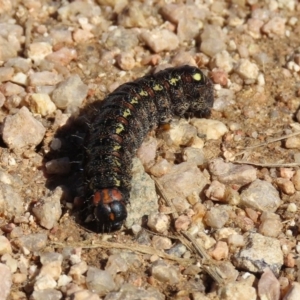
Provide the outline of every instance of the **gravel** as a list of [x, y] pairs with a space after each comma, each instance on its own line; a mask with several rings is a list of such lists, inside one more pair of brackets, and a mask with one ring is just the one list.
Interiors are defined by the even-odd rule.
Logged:
[[[260, 299], [289, 300], [300, 299], [299, 238], [300, 173], [299, 168], [299, 116], [300, 76], [299, 21], [300, 4], [296, 0], [166, 1], [117, 1], [113, 0], [48, 2], [35, 0], [23, 1], [0, 0], [0, 131], [2, 139], [0, 151], [0, 253], [1, 299], [155, 299]], [[78, 225], [78, 213], [82, 208], [82, 155], [83, 143], [92, 115], [97, 113], [98, 102], [122, 84], [164, 68], [185, 64], [198, 65], [214, 83], [215, 101], [210, 119], [173, 119], [167, 128], [161, 128], [149, 134], [134, 159], [132, 187], [126, 224], [120, 232], [99, 235], [87, 231]], [[206, 273], [203, 263], [229, 280], [226, 285], [218, 284]], [[206, 253], [204, 261], [186, 239], [190, 239]]]

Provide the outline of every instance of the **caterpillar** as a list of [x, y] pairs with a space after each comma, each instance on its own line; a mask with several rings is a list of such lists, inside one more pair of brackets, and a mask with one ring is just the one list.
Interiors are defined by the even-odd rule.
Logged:
[[212, 82], [205, 76], [201, 70], [193, 66], [185, 65], [180, 67], [168, 68], [153, 75], [147, 75], [132, 82], [126, 83], [120, 86], [102, 101], [99, 111], [91, 123], [85, 142], [84, 165], [84, 174], [85, 182], [84, 189], [85, 197], [82, 215], [84, 226], [96, 232], [109, 232], [119, 230], [127, 216], [126, 206], [129, 202], [129, 196], [131, 188], [131, 173], [132, 159], [147, 133], [153, 128], [159, 125], [168, 123], [175, 116], [183, 117], [196, 115], [202, 117], [208, 116], [214, 100]]

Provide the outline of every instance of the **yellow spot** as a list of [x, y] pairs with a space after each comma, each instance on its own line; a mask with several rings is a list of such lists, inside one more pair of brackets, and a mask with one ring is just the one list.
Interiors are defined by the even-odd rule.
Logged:
[[116, 133], [119, 134], [125, 129], [124, 125], [120, 123], [118, 125], [117, 123]]
[[153, 90], [158, 91], [159, 91], [163, 90], [163, 86], [159, 84], [156, 84], [153, 86]]
[[180, 79], [180, 77], [174, 77], [170, 79], [169, 82], [171, 85], [176, 85], [177, 83]]
[[130, 103], [133, 104], [137, 104], [139, 102], [137, 97], [134, 97], [130, 99]]
[[202, 75], [199, 73], [194, 73], [196, 74], [192, 74], [194, 75], [192, 76], [194, 80], [199, 81], [202, 79]]
[[117, 151], [121, 149], [122, 148], [121, 145], [116, 145], [113, 147], [113, 151]]
[[120, 167], [121, 165], [120, 161], [118, 159], [114, 159], [113, 162], [115, 166]]
[[114, 185], [116, 186], [120, 186], [121, 185], [121, 181], [115, 178], [114, 179]]
[[138, 93], [142, 96], [148, 96], [148, 93], [144, 90], [142, 90]]
[[123, 113], [123, 117], [126, 118], [131, 115], [131, 113], [130, 109], [126, 108], [128, 109], [125, 109]]

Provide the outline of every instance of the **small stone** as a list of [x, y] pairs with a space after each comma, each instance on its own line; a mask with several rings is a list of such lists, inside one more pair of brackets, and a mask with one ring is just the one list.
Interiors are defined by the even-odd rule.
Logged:
[[204, 164], [205, 162], [205, 157], [202, 149], [192, 147], [188, 147], [184, 149], [182, 155], [183, 161], [189, 162], [193, 161], [195, 165], [200, 166]]
[[33, 291], [33, 292], [30, 297], [31, 300], [41, 300], [48, 299], [55, 300], [59, 300], [63, 298], [63, 296], [61, 292], [55, 289], [48, 289], [44, 290], [38, 290]]
[[13, 67], [15, 71], [16, 72], [27, 73], [30, 69], [32, 65], [32, 63], [31, 59], [27, 58], [27, 59], [20, 57], [15, 57], [6, 61], [5, 66], [6, 67]]
[[224, 41], [224, 34], [219, 26], [215, 25], [206, 25], [201, 35], [201, 38], [200, 51], [211, 57], [213, 57], [218, 53], [226, 49], [226, 45]]
[[89, 267], [86, 277], [86, 284], [89, 290], [91, 290], [98, 294], [101, 297], [105, 296], [108, 293], [115, 290], [116, 288], [115, 282], [114, 282], [113, 278], [108, 271], [104, 271], [99, 269], [95, 267]]
[[11, 80], [12, 77], [14, 73], [14, 69], [11, 67], [0, 67], [0, 83], [3, 82], [5, 82]]
[[259, 70], [256, 64], [255, 63], [251, 63], [248, 59], [240, 59], [236, 67], [235, 68], [235, 72], [240, 75], [243, 79], [248, 80], [246, 79], [256, 80], [259, 74]]
[[214, 247], [214, 248], [210, 253], [213, 258], [219, 261], [227, 258], [229, 253], [229, 249], [227, 243], [222, 241], [218, 241]]
[[200, 136], [205, 136], [207, 140], [216, 140], [223, 136], [227, 131], [228, 133], [228, 127], [227, 129], [226, 125], [219, 121], [210, 119], [202, 119], [195, 118], [191, 119], [191, 124], [197, 128], [197, 131]]
[[165, 250], [170, 249], [172, 245], [172, 241], [169, 238], [165, 237], [157, 236], [153, 236], [152, 240], [152, 244], [155, 249], [161, 250]]
[[225, 208], [223, 207], [225, 206], [220, 206], [216, 207], [212, 207], [209, 211], [208, 210], [204, 218], [206, 225], [216, 229], [221, 228], [224, 226], [229, 219], [229, 215]]
[[296, 300], [300, 299], [300, 283], [296, 282], [293, 282], [291, 285], [291, 286], [287, 293], [284, 297], [283, 300]]
[[228, 238], [228, 244], [231, 246], [236, 248], [237, 247], [243, 247], [245, 245], [245, 241], [243, 235], [237, 234], [231, 234]]
[[64, 66], [68, 65], [71, 61], [77, 58], [77, 53], [75, 49], [67, 48], [68, 47], [63, 47], [58, 50], [46, 56], [46, 59], [53, 62], [58, 63]]
[[40, 86], [55, 85], [62, 81], [63, 80], [63, 76], [54, 72], [46, 71], [42, 71], [40, 72], [36, 72], [30, 75], [29, 76], [29, 84], [32, 86]]
[[283, 37], [285, 34], [285, 27], [286, 19], [278, 16], [276, 16], [272, 18], [262, 27], [262, 31], [268, 35], [270, 37], [274, 37], [274, 35], [277, 35]]
[[0, 238], [0, 254], [1, 256], [8, 253], [11, 253], [12, 251], [11, 245], [9, 241], [6, 237], [1, 235]]
[[271, 183], [257, 179], [249, 185], [246, 189], [242, 191], [241, 195], [241, 200], [240, 204], [243, 206], [248, 207], [262, 211], [268, 211], [272, 212], [276, 211], [279, 206], [281, 202], [278, 191], [273, 187]]
[[256, 300], [257, 296], [255, 288], [242, 281], [239, 281], [235, 282], [231, 282], [220, 288], [218, 292], [220, 299], [225, 300]]
[[117, 56], [117, 60], [116, 58], [118, 64], [121, 69], [127, 71], [133, 69], [135, 66], [135, 61], [134, 57], [132, 53], [121, 53]]
[[212, 160], [209, 164], [209, 169], [215, 179], [219, 181], [224, 184], [228, 184], [245, 185], [250, 183], [257, 179], [256, 169], [252, 166], [246, 165], [237, 165], [230, 163], [225, 163], [221, 158], [217, 158]]
[[294, 254], [290, 253], [288, 253], [284, 259], [284, 265], [289, 268], [294, 268], [296, 263], [294, 256]]
[[141, 38], [151, 50], [157, 53], [164, 51], [170, 51], [174, 50], [178, 47], [179, 43], [179, 40], [177, 36], [172, 32], [166, 29], [155, 29], [151, 31], [143, 31], [140, 36]]
[[39, 291], [49, 289], [54, 289], [56, 286], [56, 281], [49, 275], [46, 274], [41, 276], [39, 275], [37, 276], [34, 285], [34, 289], [35, 291]]
[[[152, 166], [149, 171], [152, 175], [156, 177], [160, 177], [166, 174], [171, 170], [172, 166], [166, 159], [163, 159], [159, 161]], [[298, 173], [300, 174], [300, 172]], [[299, 176], [300, 179], [300, 175]], [[299, 185], [300, 187], [300, 184]]]
[[28, 53], [28, 57], [33, 60], [33, 61], [38, 62], [42, 60], [48, 55], [51, 53], [52, 53], [52, 47], [49, 43], [43, 42], [34, 42], [36, 43], [31, 43], [29, 46]]
[[12, 82], [7, 82], [0, 86], [0, 89], [4, 96], [8, 97], [11, 96], [17, 95], [22, 93], [26, 90], [24, 88], [17, 84], [11, 83]]
[[155, 138], [151, 137], [150, 137], [145, 139], [140, 147], [137, 151], [137, 156], [140, 160], [146, 169], [147, 169], [153, 165], [155, 161], [158, 144], [157, 140]]
[[226, 186], [218, 181], [217, 180], [213, 180], [211, 184], [205, 193], [206, 197], [212, 200], [219, 201], [223, 201], [225, 197]]
[[72, 265], [68, 274], [70, 276], [72, 276], [75, 281], [80, 279], [83, 274], [88, 270], [88, 266], [86, 262], [84, 261], [82, 261]]
[[71, 111], [80, 106], [87, 95], [88, 91], [88, 86], [83, 83], [77, 74], [71, 76], [67, 79], [59, 84], [52, 94], [52, 100], [58, 108], [63, 109], [67, 109], [68, 112], [73, 112]]
[[169, 225], [169, 219], [165, 214], [159, 213], [151, 213], [148, 218], [147, 226], [156, 232], [162, 233], [166, 231], [168, 229]]
[[288, 149], [300, 149], [300, 137], [298, 136], [293, 136], [295, 137], [290, 137], [286, 139], [285, 146]]
[[127, 272], [128, 270], [128, 265], [126, 261], [121, 255], [117, 254], [112, 254], [114, 255], [110, 255], [106, 264], [105, 269], [107, 271], [112, 275], [114, 276], [116, 274], [120, 272]]
[[29, 101], [30, 109], [35, 113], [41, 114], [42, 116], [46, 116], [51, 114], [56, 110], [56, 106], [55, 105], [51, 100], [49, 96], [50, 95], [37, 93], [35, 94], [31, 94]]
[[163, 283], [166, 283], [172, 285], [179, 283], [179, 273], [178, 271], [174, 266], [166, 264], [166, 263], [160, 260], [154, 262], [150, 268], [151, 273], [154, 278], [159, 281]]
[[234, 257], [234, 263], [238, 268], [242, 268], [250, 272], [257, 272], [262, 273], [265, 268], [269, 267], [275, 274], [277, 276], [283, 264], [283, 253], [281, 249], [280, 241], [274, 238], [264, 236], [260, 234], [256, 233], [249, 233], [245, 235], [246, 240], [246, 244]]
[[212, 68], [217, 68], [224, 71], [224, 72], [228, 74], [229, 73], [233, 70], [234, 62], [233, 58], [232, 57], [229, 53], [228, 51], [224, 50], [215, 55], [215, 56], [212, 60], [210, 65], [211, 65]]
[[289, 179], [285, 178], [278, 178], [277, 177], [276, 182], [281, 191], [288, 195], [293, 195], [295, 192], [295, 188], [293, 184]]
[[15, 115], [11, 116], [10, 115], [5, 118], [3, 126], [3, 139], [7, 146], [12, 149], [37, 146], [42, 140], [46, 131], [44, 127], [40, 122], [36, 120], [24, 105]]
[[64, 190], [60, 187], [58, 187], [52, 192], [52, 196], [46, 197], [40, 200], [32, 209], [32, 211], [38, 220], [40, 225], [46, 228], [47, 229], [52, 229], [57, 223], [57, 222], [61, 216], [62, 212], [61, 205], [60, 201], [63, 195]]
[[299, 191], [300, 189], [300, 169], [296, 170], [296, 171], [292, 179], [292, 181], [296, 190]]
[[9, 299], [7, 298], [9, 295], [11, 290], [12, 282], [12, 275], [10, 269], [5, 265], [1, 263], [0, 264], [0, 274], [1, 278], [0, 283], [0, 294], [2, 299]]
[[272, 218], [265, 218], [261, 223], [258, 230], [259, 233], [265, 236], [273, 237], [277, 237], [282, 231], [282, 223], [280, 220]]
[[15, 242], [18, 247], [22, 247], [27, 249], [30, 251], [38, 251], [42, 249], [46, 246], [47, 238], [47, 234], [39, 233], [38, 234], [34, 234], [24, 235], [18, 238]]
[[25, 209], [24, 208], [24, 204], [21, 195], [14, 190], [11, 185], [2, 183], [0, 183], [0, 212], [5, 216], [10, 219], [16, 216], [19, 216], [23, 214]]
[[179, 216], [175, 221], [175, 224], [174, 225], [177, 231], [182, 231], [180, 230], [186, 231], [188, 228], [191, 222], [190, 218], [189, 217], [185, 215], [183, 215]]

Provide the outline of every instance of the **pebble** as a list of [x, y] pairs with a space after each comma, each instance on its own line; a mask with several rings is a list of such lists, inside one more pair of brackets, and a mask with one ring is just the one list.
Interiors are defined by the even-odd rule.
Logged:
[[9, 241], [6, 237], [1, 235], [0, 238], [0, 254], [1, 256], [5, 254], [11, 253], [12, 251], [11, 245]]
[[256, 233], [247, 233], [245, 236], [246, 244], [239, 252], [234, 255], [234, 263], [236, 267], [244, 269], [250, 272], [258, 273], [262, 273], [265, 268], [268, 266], [277, 277], [283, 264], [283, 253], [281, 249], [280, 241], [274, 238], [270, 237], [266, 237], [260, 234]]
[[283, 226], [278, 216], [277, 217], [271, 216], [264, 217], [265, 212], [264, 212], [261, 217], [262, 222], [261, 223], [258, 230], [259, 233], [265, 236], [273, 237], [277, 237], [282, 231]]
[[209, 170], [211, 173], [213, 178], [224, 184], [233, 184], [242, 186], [250, 183], [255, 181], [257, 177], [256, 170], [253, 166], [245, 165], [236, 165], [232, 163], [228, 163], [224, 162], [221, 158], [217, 158], [212, 160], [209, 164]]
[[158, 289], [150, 286], [146, 289], [142, 287], [137, 287], [130, 284], [125, 283], [120, 289], [118, 292], [113, 292], [106, 295], [105, 300], [121, 300], [142, 299], [150, 299], [161, 300], [165, 300], [165, 296], [161, 293], [160, 293]]
[[248, 79], [252, 80], [256, 80], [259, 74], [259, 69], [256, 64], [251, 62], [247, 59], [240, 59], [237, 64], [235, 68], [235, 72], [240, 75], [243, 79], [248, 80]]
[[154, 164], [156, 156], [157, 146], [158, 148], [158, 143], [156, 139], [152, 137], [149, 137], [144, 140], [141, 146], [137, 151], [137, 157], [139, 158], [146, 170]]
[[140, 35], [140, 37], [145, 43], [153, 52], [158, 53], [164, 51], [171, 51], [177, 48], [179, 44], [179, 40], [176, 34], [166, 29], [161, 29], [159, 30], [155, 29], [151, 31], [143, 31]]
[[47, 116], [51, 114], [56, 110], [56, 106], [55, 105], [51, 100], [48, 94], [34, 93], [30, 95], [29, 102], [29, 106], [31, 111], [35, 113], [39, 114], [43, 116]]
[[37, 62], [37, 63], [44, 59], [45, 57], [51, 53], [52, 53], [52, 47], [49, 43], [45, 42], [34, 42], [36, 43], [31, 43], [29, 46], [28, 53], [28, 57], [35, 62]]
[[283, 37], [285, 34], [285, 27], [286, 19], [278, 16], [275, 16], [269, 20], [266, 24], [262, 26], [262, 32], [266, 33], [269, 37], [279, 36]]
[[197, 128], [198, 135], [202, 136], [203, 135], [205, 136], [207, 140], [216, 140], [220, 138], [227, 132], [228, 132], [228, 127], [227, 129], [226, 125], [219, 121], [210, 119], [202, 119], [194, 118], [192, 119], [191, 120], [191, 124]]
[[175, 267], [164, 262], [165, 261], [158, 260], [151, 265], [150, 270], [153, 277], [160, 282], [169, 284], [171, 285], [178, 284], [180, 279], [179, 272]]
[[234, 248], [239, 247], [243, 247], [245, 245], [245, 241], [243, 235], [237, 234], [231, 234], [228, 238], [228, 244], [231, 246], [236, 247]]
[[193, 162], [195, 165], [200, 166], [204, 165], [205, 161], [205, 158], [203, 150], [198, 148], [192, 147], [188, 147], [183, 150], [182, 155], [183, 161], [188, 162]]
[[8, 184], [0, 183], [0, 212], [9, 219], [10, 219], [16, 216], [21, 216], [24, 212], [23, 200], [19, 193], [16, 192], [14, 188], [10, 185]]
[[296, 282], [293, 282], [291, 285], [291, 286], [287, 293], [283, 298], [283, 300], [296, 300], [300, 299], [300, 283]]
[[108, 271], [104, 271], [99, 269], [95, 267], [89, 267], [87, 272], [86, 279], [86, 284], [88, 288], [89, 289], [96, 293], [101, 297], [105, 296], [108, 293], [115, 290], [116, 286], [112, 276], [111, 275]]
[[171, 255], [177, 256], [178, 257], [182, 257], [187, 251], [187, 250], [186, 246], [180, 243], [178, 243], [167, 251], [165, 252]]
[[6, 300], [8, 296], [9, 296], [12, 283], [12, 275], [10, 269], [5, 265], [1, 263], [0, 264], [0, 275], [2, 279], [1, 278], [0, 285], [0, 299]]
[[63, 47], [58, 50], [46, 56], [46, 60], [54, 62], [64, 66], [67, 66], [71, 61], [76, 59], [77, 57], [77, 52], [75, 49], [64, 47]]
[[47, 229], [52, 229], [57, 223], [57, 222], [61, 216], [62, 212], [61, 205], [60, 201], [62, 197], [64, 192], [62, 188], [61, 187], [57, 187], [52, 193], [53, 194], [40, 200], [32, 209], [32, 211], [35, 216], [38, 220], [39, 224]]
[[29, 58], [25, 59], [27, 58], [17, 57], [15, 57], [10, 59], [5, 62], [5, 67], [13, 67], [15, 72], [27, 73], [31, 68], [32, 66], [32, 62]]
[[47, 274], [43, 274], [45, 275], [38, 275], [36, 278], [34, 285], [34, 289], [35, 291], [39, 291], [49, 289], [54, 289], [56, 286], [57, 285], [55, 280], [49, 275]]
[[0, 67], [0, 83], [3, 82], [11, 80], [12, 77], [14, 73], [14, 69], [11, 67]]
[[[166, 159], [162, 159], [155, 163], [149, 170], [149, 171], [152, 175], [156, 177], [160, 177], [166, 174], [171, 170], [172, 166]], [[300, 176], [299, 177], [300, 179]]]
[[67, 79], [59, 84], [52, 94], [52, 100], [58, 108], [62, 109], [66, 109], [67, 112], [71, 112], [80, 106], [87, 95], [88, 91], [88, 86], [83, 83], [80, 77], [76, 74], [71, 76]]
[[121, 255], [117, 254], [112, 254], [114, 255], [110, 255], [106, 264], [105, 269], [107, 271], [112, 275], [114, 276], [116, 274], [120, 272], [127, 272], [128, 270], [128, 265], [126, 261]]
[[164, 192], [170, 199], [178, 197], [185, 198], [193, 194], [199, 194], [204, 188], [207, 185], [208, 181], [207, 177], [199, 170], [199, 168], [192, 163], [184, 162], [178, 165], [174, 165], [168, 174], [165, 175], [158, 179], [159, 183], [162, 185]]
[[258, 282], [258, 294], [261, 300], [262, 299], [279, 300], [280, 298], [280, 284], [278, 280], [274, 275], [272, 271], [268, 268], [266, 268]]
[[2, 136], [5, 143], [10, 149], [19, 149], [27, 147], [33, 147], [38, 145], [42, 140], [44, 136], [46, 130], [40, 122], [34, 118], [27, 108], [24, 106], [14, 115], [10, 115], [5, 118], [3, 126], [3, 132]]
[[46, 246], [47, 239], [47, 235], [43, 233], [39, 233], [35, 234], [31, 234], [20, 236], [15, 242], [16, 245], [20, 248], [25, 248], [30, 251], [38, 251], [42, 249]]
[[240, 205], [251, 208], [256, 209], [260, 211], [266, 211], [275, 212], [281, 203], [281, 200], [278, 191], [273, 187], [271, 183], [257, 179], [251, 183], [247, 188], [242, 191], [240, 196], [241, 200]]
[[62, 81], [63, 80], [63, 76], [60, 74], [55, 73], [57, 72], [44, 71], [40, 71], [42, 72], [36, 72], [29, 75], [29, 84], [32, 86], [37, 87], [35, 86], [55, 85]]
[[[13, 58], [17, 56], [18, 47], [14, 47], [16, 46], [5, 38], [3, 38], [0, 34], [0, 61], [7, 61], [8, 59]], [[1, 23], [1, 25], [0, 28], [2, 25]]]
[[59, 300], [63, 298], [63, 296], [61, 292], [55, 289], [47, 289], [45, 290], [37, 290], [32, 293], [30, 297], [31, 300], [43, 300], [48, 299], [55, 300]]
[[170, 249], [172, 245], [172, 241], [169, 238], [165, 237], [158, 236], [154, 236], [152, 239], [152, 244], [155, 249], [161, 250], [165, 250]]
[[169, 130], [162, 132], [162, 136], [164, 140], [168, 146], [173, 146], [171, 145], [178, 146], [189, 145], [195, 138], [197, 134], [197, 130], [184, 119], [180, 119], [180, 120], [171, 121]]
[[69, 271], [68, 275], [72, 277], [75, 281], [80, 280], [83, 274], [88, 270], [88, 266], [86, 262], [84, 261], [82, 261], [72, 265]]
[[210, 253], [211, 256], [218, 261], [223, 260], [228, 258], [229, 250], [227, 243], [222, 241], [218, 241], [215, 245], [213, 250]]
[[11, 96], [17, 95], [23, 93], [24, 93], [25, 89], [17, 84], [12, 83], [10, 82], [6, 82], [0, 86], [0, 89], [4, 96], [8, 97]]
[[298, 136], [293, 136], [295, 137], [290, 137], [286, 139], [285, 146], [288, 149], [300, 149], [300, 137]]
[[215, 207], [212, 207], [205, 215], [204, 220], [206, 225], [216, 229], [222, 228], [227, 222], [229, 219], [229, 214], [225, 208], [225, 206], [219, 206]]
[[239, 281], [235, 282], [231, 282], [222, 287], [218, 290], [218, 294], [221, 300], [256, 300], [257, 296], [255, 288], [242, 281]]
[[201, 38], [200, 51], [207, 55], [211, 57], [213, 57], [218, 53], [226, 49], [226, 45], [224, 41], [224, 35], [221, 28], [217, 25], [206, 25], [201, 35]]
[[[141, 224], [142, 218], [143, 216], [152, 214], [158, 211], [158, 200], [155, 187], [155, 183], [151, 178], [145, 171], [143, 166], [141, 162], [138, 158], [134, 158], [132, 168], [132, 180], [131, 182], [132, 188], [130, 192], [130, 201], [131, 205], [127, 206], [128, 216], [124, 224], [126, 228], [130, 228], [134, 224]], [[143, 199], [143, 201], [140, 200]]]
[[284, 193], [288, 195], [293, 195], [295, 193], [295, 189], [294, 185], [289, 179], [285, 178], [277, 178], [276, 181], [275, 181], [280, 190]]
[[148, 217], [147, 226], [152, 230], [159, 233], [163, 233], [168, 229], [170, 221], [168, 217], [164, 214], [160, 213], [155, 212], [157, 213], [151, 213]]
[[211, 67], [213, 68], [217, 68], [224, 71], [224, 72], [228, 74], [229, 73], [233, 70], [234, 62], [235, 62], [231, 55], [230, 55], [228, 51], [224, 50], [215, 55], [211, 62]]
[[218, 201], [222, 201], [226, 198], [225, 197], [226, 186], [220, 182], [216, 180], [213, 180], [209, 187], [205, 192], [206, 197], [212, 200]]

